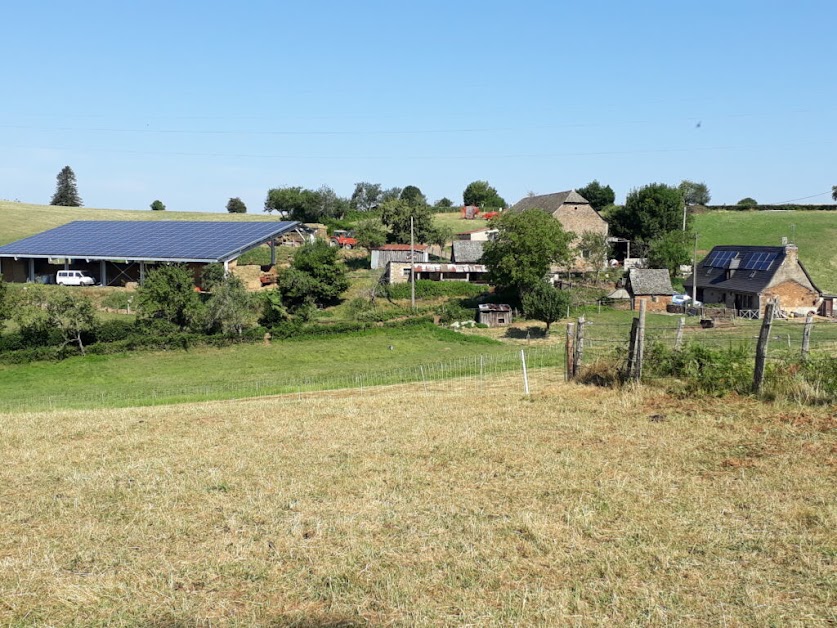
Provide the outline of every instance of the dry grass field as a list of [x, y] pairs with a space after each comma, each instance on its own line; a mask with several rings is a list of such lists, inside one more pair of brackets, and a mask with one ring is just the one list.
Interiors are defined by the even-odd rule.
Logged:
[[652, 389], [616, 391], [545, 382], [530, 399], [520, 395], [517, 377], [482, 391], [391, 388], [381, 391], [146, 408], [8, 415], [0, 425], [0, 625], [275, 626], [435, 625], [834, 625], [837, 540], [835, 409], [767, 405], [748, 399], [682, 401]]

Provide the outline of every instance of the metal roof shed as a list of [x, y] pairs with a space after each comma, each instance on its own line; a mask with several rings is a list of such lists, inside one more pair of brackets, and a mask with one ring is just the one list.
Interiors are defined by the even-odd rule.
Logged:
[[0, 259], [28, 260], [27, 280], [35, 281], [35, 260], [40, 260], [40, 267], [55, 266], [49, 260], [61, 260], [65, 268], [72, 260], [99, 261], [103, 276], [106, 262], [140, 263], [141, 275], [145, 263], [222, 263], [226, 265], [246, 251], [265, 243], [273, 243], [275, 238], [297, 227], [297, 221], [268, 222], [194, 221], [75, 221], [44, 232], [0, 247]]

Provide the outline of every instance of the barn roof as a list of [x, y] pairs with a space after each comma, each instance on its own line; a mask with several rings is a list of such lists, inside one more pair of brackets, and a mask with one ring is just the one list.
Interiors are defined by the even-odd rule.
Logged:
[[[689, 277], [684, 281], [684, 286], [691, 288], [695, 275], [697, 279], [697, 288], [709, 287], [738, 292], [758, 294], [771, 283], [776, 272], [785, 262], [787, 256], [785, 246], [762, 246], [720, 245], [714, 247], [698, 266], [696, 274]], [[819, 291], [801, 261], [796, 261], [815, 290]]]
[[629, 278], [630, 290], [633, 295], [673, 295], [674, 291], [671, 282], [668, 269], [631, 269], [629, 272]]
[[111, 260], [212, 263], [228, 261], [236, 258], [244, 252], [295, 228], [299, 223], [295, 221], [270, 222], [194, 221], [74, 221], [30, 237], [0, 247], [0, 257], [49, 258], [83, 258], [93, 260]]
[[453, 241], [452, 248], [452, 261], [455, 263], [479, 263], [483, 254], [483, 247], [484, 243], [481, 241], [458, 241]]
[[373, 247], [372, 251], [373, 250], [396, 251], [410, 251], [412, 247], [412, 249], [416, 251], [422, 251], [427, 250], [428, 246], [424, 244], [416, 244], [411, 246], [410, 244], [386, 244], [379, 247]]
[[549, 213], [553, 213], [566, 203], [587, 204], [590, 202], [574, 190], [568, 190], [566, 191], [543, 195], [529, 196], [521, 200], [512, 207], [510, 211], [522, 211], [535, 208], [543, 210]]

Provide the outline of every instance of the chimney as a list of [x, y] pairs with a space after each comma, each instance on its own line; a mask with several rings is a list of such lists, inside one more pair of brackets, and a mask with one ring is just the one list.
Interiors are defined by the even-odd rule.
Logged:
[[798, 248], [795, 244], [783, 242], [785, 258], [789, 263], [793, 264], [797, 263], [798, 259]]

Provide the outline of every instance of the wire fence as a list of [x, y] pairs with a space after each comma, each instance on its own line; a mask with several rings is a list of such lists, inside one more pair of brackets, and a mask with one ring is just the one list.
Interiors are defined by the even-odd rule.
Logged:
[[[550, 345], [461, 358], [448, 361], [408, 366], [398, 368], [345, 373], [341, 375], [276, 378], [229, 382], [210, 382], [198, 385], [160, 387], [133, 391], [124, 389], [95, 392], [78, 392], [0, 401], [0, 413], [52, 410], [142, 406], [274, 396], [300, 400], [307, 396], [326, 391], [352, 390], [362, 394], [387, 387], [409, 385], [408, 390], [424, 392], [474, 388], [476, 392], [501, 379], [524, 393], [527, 382], [531, 393], [549, 382], [558, 380], [563, 372], [564, 358], [563, 346]], [[524, 364], [528, 375], [528, 382], [523, 379]], [[518, 377], [509, 379], [515, 373]]]
[[[54, 410], [143, 406], [246, 398], [273, 397], [285, 401], [302, 401], [315, 395], [332, 391], [344, 391], [362, 395], [387, 387], [404, 387], [404, 394], [427, 394], [450, 390], [472, 390], [477, 393], [499, 387], [533, 393], [564, 379], [567, 350], [561, 330], [554, 327], [551, 344], [527, 346], [502, 352], [397, 368], [344, 373], [338, 375], [253, 379], [127, 390], [80, 391], [46, 396], [32, 396], [0, 401], [0, 413]], [[706, 330], [693, 325], [682, 328], [681, 346], [691, 344], [714, 350], [738, 349], [755, 355], [759, 329], [759, 321], [739, 321], [734, 325]], [[628, 355], [630, 324], [586, 322], [583, 349], [583, 365], [589, 365], [598, 360], [624, 365]], [[799, 360], [802, 354], [804, 324], [800, 322], [775, 320], [769, 342], [767, 360], [789, 362]], [[810, 355], [837, 358], [837, 322], [816, 322], [810, 332]], [[645, 346], [658, 345], [673, 349], [678, 343], [677, 319], [673, 317], [670, 325], [651, 325], [645, 328]]]

